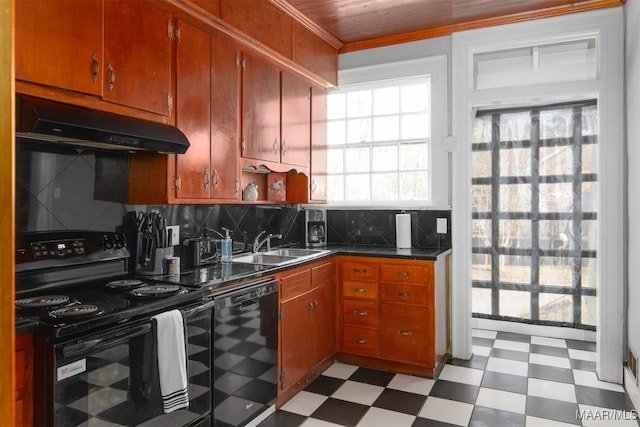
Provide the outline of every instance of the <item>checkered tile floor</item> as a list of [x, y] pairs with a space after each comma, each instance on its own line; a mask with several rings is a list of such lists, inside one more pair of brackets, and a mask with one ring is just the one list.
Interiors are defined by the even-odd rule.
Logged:
[[542, 426], [546, 427], [579, 425], [590, 426], [638, 426], [635, 409], [621, 385], [598, 381], [595, 372], [595, 344], [576, 341], [480, 330], [473, 330], [474, 357], [470, 360], [451, 360], [445, 367], [437, 380], [427, 379], [337, 363], [328, 368], [321, 376], [285, 404], [261, 425], [262, 427], [331, 426], [387, 427], [460, 426]]

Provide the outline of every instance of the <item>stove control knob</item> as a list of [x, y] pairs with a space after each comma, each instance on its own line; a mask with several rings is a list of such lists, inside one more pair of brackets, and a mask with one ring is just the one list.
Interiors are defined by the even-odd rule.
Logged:
[[121, 249], [127, 246], [126, 243], [125, 235], [123, 234], [115, 234], [114, 237], [114, 242], [116, 249]]
[[114, 245], [115, 245], [114, 241], [113, 236], [109, 236], [108, 234], [104, 234], [103, 237], [103, 248], [108, 250], [113, 249]]

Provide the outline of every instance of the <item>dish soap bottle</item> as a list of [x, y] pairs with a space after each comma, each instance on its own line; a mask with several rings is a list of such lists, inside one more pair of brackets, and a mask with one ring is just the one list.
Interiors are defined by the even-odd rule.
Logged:
[[222, 228], [225, 232], [225, 236], [221, 242], [221, 253], [222, 251], [221, 260], [223, 261], [227, 261], [231, 260], [232, 256], [233, 241], [230, 236], [230, 230], [226, 228]]

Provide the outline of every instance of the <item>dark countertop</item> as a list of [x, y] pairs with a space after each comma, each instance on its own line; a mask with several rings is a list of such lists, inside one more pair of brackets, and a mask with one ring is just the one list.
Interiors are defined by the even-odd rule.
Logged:
[[[392, 247], [383, 247], [352, 245], [327, 245], [329, 246], [314, 249], [329, 250], [324, 255], [294, 263], [278, 266], [254, 265], [226, 263], [219, 263], [209, 266], [197, 268], [184, 269], [179, 276], [162, 276], [144, 277], [159, 282], [178, 284], [191, 287], [198, 287], [209, 290], [213, 294], [220, 294], [237, 289], [241, 283], [246, 284], [249, 279], [257, 279], [324, 258], [335, 255], [350, 256], [361, 256], [435, 261], [440, 256], [451, 252], [451, 248], [425, 248], [399, 249]], [[32, 333], [37, 329], [38, 323], [31, 320], [16, 317], [16, 335], [20, 335]]]

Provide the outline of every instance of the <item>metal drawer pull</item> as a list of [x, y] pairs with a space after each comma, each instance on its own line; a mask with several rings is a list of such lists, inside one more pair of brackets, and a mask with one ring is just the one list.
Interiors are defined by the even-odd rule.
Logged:
[[412, 295], [411, 292], [397, 292], [397, 295], [401, 297], [410, 297]]
[[356, 292], [361, 292], [366, 293], [367, 291], [367, 289], [365, 288], [354, 288], [352, 289]]
[[361, 311], [355, 310], [354, 309], [353, 314], [359, 316], [364, 316], [364, 317], [368, 316], [368, 312], [366, 311]]
[[354, 267], [353, 272], [356, 273], [366, 273], [367, 270], [365, 269], [355, 269]]
[[409, 331], [397, 330], [396, 333], [402, 336], [410, 336], [412, 335], [412, 331]]
[[358, 344], [365, 344], [369, 341], [365, 339], [354, 339], [353, 341]]
[[410, 276], [411, 274], [411, 272], [396, 272], [396, 275], [401, 276]]

